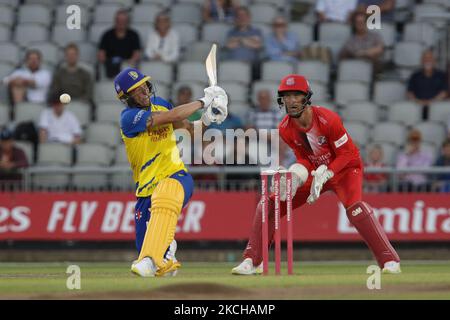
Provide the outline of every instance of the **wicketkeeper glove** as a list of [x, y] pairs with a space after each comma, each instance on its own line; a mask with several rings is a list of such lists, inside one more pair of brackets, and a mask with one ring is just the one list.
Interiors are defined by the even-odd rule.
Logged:
[[310, 204], [314, 203], [319, 197], [322, 189], [325, 183], [334, 176], [334, 174], [330, 169], [329, 171], [326, 165], [320, 165], [317, 169], [312, 171], [311, 174], [314, 177], [311, 185], [310, 194], [308, 198], [307, 199], [307, 203]]

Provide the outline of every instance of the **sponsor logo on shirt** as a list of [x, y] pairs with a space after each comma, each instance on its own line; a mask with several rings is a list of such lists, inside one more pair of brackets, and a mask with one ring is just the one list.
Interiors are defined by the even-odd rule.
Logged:
[[145, 112], [145, 110], [140, 110], [135, 116], [133, 120], [133, 125], [136, 125], [140, 120]]
[[318, 144], [321, 145], [325, 144], [327, 141], [325, 136], [319, 136], [318, 139]]
[[336, 148], [338, 148], [345, 144], [348, 140], [348, 137], [346, 133], [343, 136], [336, 141], [334, 143]]

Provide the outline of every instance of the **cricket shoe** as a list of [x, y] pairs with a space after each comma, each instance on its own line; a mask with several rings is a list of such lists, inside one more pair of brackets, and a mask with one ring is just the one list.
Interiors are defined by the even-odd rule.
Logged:
[[132, 264], [131, 268], [131, 272], [139, 276], [144, 277], [154, 277], [157, 271], [157, 268], [153, 261], [150, 257], [146, 257], [141, 260], [137, 262]]
[[181, 265], [176, 258], [175, 255], [177, 248], [177, 244], [176, 240], [173, 240], [170, 245], [164, 257], [164, 261], [166, 264], [165, 268], [160, 269], [156, 272], [156, 276], [160, 277], [161, 276], [168, 277], [172, 276], [172, 277], [176, 276]]
[[397, 274], [401, 273], [400, 263], [395, 261], [389, 261], [385, 263], [383, 269], [382, 268], [382, 273], [387, 274]]
[[246, 258], [241, 264], [234, 268], [233, 268], [231, 273], [234, 275], [259, 275], [263, 273], [262, 262], [259, 266], [255, 267], [254, 268], [253, 262], [251, 258]]

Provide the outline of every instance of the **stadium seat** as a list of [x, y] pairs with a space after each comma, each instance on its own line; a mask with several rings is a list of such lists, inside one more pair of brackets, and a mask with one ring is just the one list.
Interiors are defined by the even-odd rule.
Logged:
[[49, 142], [51, 143], [40, 143], [38, 147], [38, 151], [37, 162], [38, 165], [44, 165], [48, 166], [49, 165], [70, 166], [72, 163], [72, 148], [70, 145], [59, 143]]
[[421, 43], [417, 42], [408, 41], [404, 41], [396, 44], [394, 54], [394, 61], [396, 65], [400, 67], [415, 68], [420, 66], [421, 58], [423, 47]]
[[[13, 70], [13, 68], [11, 64], [5, 63], [0, 62], [0, 79], [2, 79], [10, 74]], [[2, 88], [6, 89], [6, 86], [0, 86], [0, 88]]]
[[14, 10], [12, 7], [8, 6], [5, 4], [1, 4], [0, 7], [0, 24], [1, 24], [7, 27], [11, 27], [13, 25], [15, 16]]
[[148, 39], [151, 29], [151, 25], [150, 25], [147, 23], [139, 23], [137, 24], [132, 24], [131, 27], [134, 31], [138, 33], [141, 43], [142, 49], [145, 50], [146, 45], [148, 41]]
[[445, 126], [437, 122], [430, 121], [426, 121], [426, 122], [419, 123], [418, 125], [414, 126], [414, 128], [419, 130], [422, 134], [422, 141], [434, 144], [436, 146], [440, 146], [445, 139], [446, 137], [446, 131]]
[[184, 48], [188, 47], [191, 44], [199, 40], [199, 36], [197, 27], [194, 24], [190, 23], [176, 23], [174, 24], [173, 25], [173, 29], [176, 30], [179, 36], [180, 42], [181, 47]]
[[114, 125], [109, 123], [96, 122], [89, 125], [86, 130], [86, 141], [90, 143], [98, 143], [106, 145], [110, 147], [116, 147], [120, 142], [121, 137], [118, 125]]
[[374, 88], [374, 95], [373, 99], [375, 103], [380, 104], [378, 105], [386, 106], [393, 103], [404, 100], [406, 96], [406, 87], [402, 82], [394, 80], [383, 80], [375, 82]]
[[421, 148], [424, 150], [429, 152], [432, 156], [432, 163], [434, 164], [436, 160], [440, 154], [440, 149], [441, 145], [436, 145], [435, 143], [423, 142]]
[[[0, 25], [0, 42], [9, 42], [11, 38], [11, 31], [10, 27], [9, 27], [5, 25]], [[0, 9], [1, 11], [1, 7]]]
[[103, 102], [107, 102], [111, 101], [113, 102], [117, 101], [117, 94], [114, 88], [114, 83], [111, 81], [100, 81], [102, 82], [97, 82], [94, 87], [94, 98], [98, 103]]
[[403, 124], [407, 126], [412, 126], [420, 122], [422, 117], [422, 107], [414, 102], [406, 101], [400, 101], [395, 103], [388, 105], [388, 117], [389, 121], [395, 121]]
[[127, 171], [122, 173], [123, 172], [113, 173], [111, 176], [111, 186], [114, 191], [134, 191], [136, 187], [136, 185], [133, 179], [132, 173], [131, 169]]
[[384, 123], [379, 123], [375, 125], [372, 131], [372, 140], [375, 142], [386, 142], [394, 144], [398, 146], [404, 145], [406, 140], [406, 130], [403, 125], [396, 122], [382, 122]]
[[103, 123], [108, 122], [118, 125], [120, 124], [120, 117], [121, 113], [125, 108], [124, 104], [119, 101], [115, 102], [117, 103], [110, 103], [112, 102], [98, 104], [96, 110], [96, 120]]
[[19, 47], [15, 44], [6, 42], [2, 42], [1, 44], [0, 42], [0, 63], [7, 63], [11, 65], [12, 66], [14, 66], [19, 63], [20, 51]]
[[204, 83], [208, 81], [204, 62], [198, 62], [186, 61], [178, 63], [178, 67], [177, 80], [180, 81], [196, 81]]
[[127, 156], [125, 147], [122, 145], [120, 145], [116, 147], [114, 154], [113, 160], [115, 165], [129, 165], [129, 162]]
[[280, 61], [267, 61], [262, 63], [261, 70], [262, 75], [261, 80], [268, 81], [279, 81], [288, 74], [291, 74], [295, 72], [293, 64], [288, 62]]
[[71, 111], [76, 117], [78, 120], [81, 126], [85, 126], [91, 122], [91, 109], [90, 105], [84, 102], [78, 101], [72, 101], [68, 106], [67, 110]]
[[449, 23], [446, 18], [442, 17], [442, 13], [446, 11], [446, 9], [443, 5], [428, 3], [423, 4], [416, 4], [414, 7], [414, 20], [419, 22], [423, 21], [430, 22], [439, 28], [444, 26]]
[[434, 121], [441, 122], [445, 124], [449, 123], [450, 119], [450, 100], [445, 100], [447, 101], [443, 101], [433, 102], [430, 107], [429, 112], [429, 120]]
[[32, 143], [28, 141], [21, 141], [15, 140], [14, 144], [24, 152], [28, 161], [28, 164], [31, 165], [34, 163], [34, 147]]
[[89, 42], [79, 42], [75, 44], [77, 44], [79, 51], [79, 60], [92, 66], [97, 62], [97, 48], [93, 43]]
[[137, 4], [133, 6], [131, 13], [131, 20], [133, 24], [136, 23], [146, 23], [150, 27], [155, 20], [157, 14], [163, 10], [162, 6], [158, 4], [146, 4], [140, 3], [142, 4]]
[[[205, 60], [211, 48], [212, 44], [211, 42], [204, 41], [200, 41], [192, 44], [186, 48], [186, 51], [183, 56], [183, 60], [186, 61], [200, 61], [204, 63]], [[216, 59], [219, 60], [219, 58]]]
[[297, 64], [297, 73], [304, 75], [309, 81], [319, 82], [326, 85], [328, 84], [330, 75], [330, 66], [327, 64], [320, 61], [312, 60], [310, 61], [302, 61]]
[[338, 109], [335, 103], [331, 101], [315, 99], [314, 95], [313, 94], [312, 101], [312, 106], [319, 106], [332, 111], [337, 113]]
[[109, 23], [112, 27], [116, 13], [121, 7], [120, 5], [114, 4], [99, 4], [101, 5], [96, 5], [94, 9], [93, 19], [92, 23], [96, 24], [103, 23]]
[[257, 92], [263, 89], [265, 89], [269, 90], [272, 94], [272, 101], [274, 106], [277, 106], [277, 100], [276, 102], [277, 96], [276, 92], [277, 93], [279, 82], [275, 81], [256, 81], [252, 83], [252, 85], [251, 100], [253, 104], [257, 104]]
[[106, 167], [110, 165], [112, 161], [112, 152], [110, 148], [102, 144], [96, 143], [85, 143], [77, 146], [77, 160], [76, 165], [96, 165]]
[[211, 23], [207, 23], [202, 26], [201, 35], [201, 40], [204, 41], [214, 42], [218, 44], [219, 46], [223, 46], [226, 44], [226, 40], [227, 34], [230, 29], [230, 27], [228, 24], [219, 22], [213, 22]]
[[257, 23], [265, 23], [270, 24], [277, 14], [277, 8], [273, 5], [263, 3], [261, 4], [257, 3], [253, 3], [249, 8], [250, 13], [252, 20], [252, 22]]
[[[183, 86], [187, 86], [191, 88], [193, 100], [198, 98], [203, 97], [204, 93], [205, 84], [201, 84], [196, 82], [188, 81], [181, 81], [173, 84], [172, 88], [171, 97], [172, 101], [177, 101], [177, 93], [179, 88]], [[165, 98], [169, 96], [161, 96]], [[222, 82], [221, 85], [223, 85]]]
[[326, 22], [319, 25], [319, 41], [320, 45], [326, 46], [330, 48], [333, 54], [333, 57], [336, 58], [344, 43], [348, 40], [351, 35], [351, 27], [347, 24], [331, 22]]
[[123, 7], [127, 8], [131, 8], [134, 5], [135, 1], [136, 0], [100, 0], [101, 4], [116, 4]]
[[99, 43], [103, 34], [108, 30], [112, 28], [111, 23], [97, 23], [91, 25], [89, 31], [88, 40], [91, 42], [95, 43]]
[[395, 25], [391, 23], [385, 22], [382, 23], [382, 27], [383, 28], [370, 30], [372, 32], [378, 33], [382, 38], [383, 40], [384, 46], [389, 48], [393, 47], [397, 39], [397, 35]]
[[321, 101], [328, 101], [330, 97], [329, 94], [327, 87], [327, 86], [319, 82], [309, 81], [310, 85], [310, 87], [313, 93], [312, 100]]
[[240, 82], [248, 85], [251, 81], [251, 65], [248, 63], [240, 61], [229, 60], [227, 61], [221, 61], [218, 67], [218, 79], [221, 84], [224, 81], [231, 81]]
[[373, 70], [373, 65], [365, 60], [349, 59], [347, 60], [342, 60], [339, 64], [338, 69], [339, 67], [338, 74], [338, 81], [359, 81], [367, 84], [372, 82]]
[[229, 112], [232, 113], [240, 118], [244, 126], [245, 126], [247, 119], [247, 115], [250, 110], [252, 110], [250, 106], [246, 103], [242, 102], [231, 102], [229, 105]]
[[252, 26], [255, 28], [260, 30], [264, 38], [270, 35], [272, 31], [272, 28], [270, 24], [264, 23], [252, 23]]
[[6, 105], [0, 104], [0, 127], [1, 127], [5, 125], [9, 124], [10, 119], [9, 112], [9, 107]]
[[72, 42], [81, 42], [85, 40], [86, 38], [86, 34], [85, 29], [81, 28], [82, 29], [75, 29], [71, 30], [66, 28], [68, 27], [64, 24], [60, 25], [55, 25], [53, 28], [52, 37], [52, 41], [62, 47], [64, 47], [68, 44]]
[[379, 106], [371, 102], [367, 101], [361, 101], [359, 102], [353, 102], [345, 106], [343, 110], [343, 118], [346, 121], [359, 121], [371, 126], [377, 123], [379, 118]]
[[48, 40], [49, 36], [48, 35], [48, 31], [46, 26], [36, 24], [32, 24], [26, 23], [28, 24], [20, 24], [16, 27], [14, 35], [14, 41], [23, 47], [28, 47], [32, 42], [39, 41], [43, 42]]
[[350, 102], [357, 101], [365, 101], [369, 100], [369, 86], [365, 84], [359, 82], [349, 81], [344, 82], [336, 82], [335, 87], [335, 98], [336, 102], [340, 105], [344, 105]]
[[33, 42], [29, 45], [29, 49], [30, 48], [36, 49], [40, 51], [42, 55], [42, 61], [51, 65], [57, 65], [60, 61], [62, 57], [62, 55], [58, 48], [54, 43], [50, 42]]
[[[57, 5], [55, 12], [55, 24], [66, 24], [67, 19], [69, 15], [68, 14], [67, 12], [68, 4], [62, 4], [58, 6]], [[84, 28], [89, 25], [90, 21], [91, 12], [90, 12], [89, 8], [84, 5], [80, 4], [78, 4], [78, 5], [80, 9], [80, 18], [81, 26]], [[70, 4], [74, 4], [76, 3], [72, 3]], [[72, 1], [75, 2], [77, 1]]]
[[87, 0], [61, 0], [61, 4], [70, 5], [74, 4], [75, 5], [83, 6], [90, 10], [91, 9], [95, 6], [97, 5], [97, 1]]
[[155, 95], [163, 98], [167, 100], [169, 98], [170, 92], [170, 88], [169, 86], [164, 84], [165, 83], [160, 83], [157, 81], [152, 81], [153, 87], [154, 87]]
[[450, 3], [446, 0], [424, 0], [423, 3], [426, 4], [437, 4], [447, 8], [448, 9], [450, 9]]
[[29, 102], [21, 102], [16, 105], [14, 109], [14, 121], [17, 123], [32, 121], [36, 123], [40, 120], [39, 119], [41, 113], [45, 108], [46, 107], [42, 104], [33, 103]]
[[38, 4], [28, 4], [30, 5], [24, 4], [26, 5], [21, 5], [18, 9], [17, 18], [18, 16], [18, 24], [30, 23], [39, 24], [46, 26], [48, 26], [52, 23], [51, 11], [48, 7]]
[[309, 24], [300, 22], [290, 22], [288, 26], [290, 31], [297, 35], [299, 40], [300, 48], [306, 47], [307, 46], [314, 42], [314, 37], [313, 26]]
[[387, 166], [395, 166], [396, 159], [398, 151], [398, 147], [396, 145], [389, 143], [372, 143], [368, 145], [367, 145], [365, 149], [366, 150], [366, 154], [370, 151], [373, 146], [377, 144], [378, 145], [382, 148], [383, 152], [383, 156], [384, 164]]
[[151, 76], [153, 82], [154, 81], [161, 82], [165, 84], [171, 84], [173, 81], [173, 75], [174, 69], [172, 64], [159, 61], [152, 61], [148, 62], [142, 62], [140, 65], [140, 70], [145, 74]]
[[141, 0], [140, 3], [143, 4], [158, 4], [162, 6], [163, 8], [167, 8], [168, 7], [172, 4], [171, 1], [163, 0]]
[[248, 100], [248, 87], [245, 85], [241, 85], [243, 84], [233, 81], [223, 81], [225, 82], [220, 82], [221, 87], [227, 92], [229, 99], [229, 103], [234, 102], [232, 103], [239, 102], [247, 102]]
[[346, 122], [345, 120], [344, 125], [348, 133], [352, 139], [354, 141], [360, 146], [365, 146], [369, 140], [369, 130], [366, 124], [361, 122], [350, 121]]
[[201, 7], [199, 5], [191, 3], [179, 3], [172, 6], [170, 12], [172, 24], [181, 23], [190, 23], [198, 26], [202, 21]]
[[29, 4], [38, 4], [43, 5], [49, 8], [51, 8], [57, 5], [59, 1], [60, 0], [25, 0], [24, 3], [28, 5]]
[[416, 42], [422, 42], [425, 46], [430, 47], [436, 45], [437, 41], [438, 41], [437, 32], [434, 27], [430, 24], [426, 23], [421, 23], [413, 22], [405, 25], [403, 36], [403, 41]]

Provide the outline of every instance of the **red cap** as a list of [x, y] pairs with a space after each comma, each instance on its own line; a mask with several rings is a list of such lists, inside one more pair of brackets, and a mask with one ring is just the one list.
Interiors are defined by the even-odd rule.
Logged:
[[303, 76], [296, 74], [289, 74], [282, 79], [278, 88], [278, 92], [291, 91], [300, 91], [305, 93], [309, 93], [311, 91], [310, 88], [309, 84], [306, 78]]

